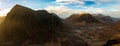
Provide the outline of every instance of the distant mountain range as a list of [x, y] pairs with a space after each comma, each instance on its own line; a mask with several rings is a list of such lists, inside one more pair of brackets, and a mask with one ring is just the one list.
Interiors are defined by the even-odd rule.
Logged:
[[87, 13], [81, 14], [73, 14], [69, 17], [67, 19], [63, 19], [58, 16], [54, 13], [49, 13], [48, 11], [44, 10], [38, 10], [36, 11], [26, 7], [19, 5], [15, 5], [7, 15], [3, 21], [0, 27], [0, 46], [106, 46], [115, 45], [120, 43], [119, 37], [118, 39], [120, 32], [120, 23], [119, 18], [114, 18], [109, 16], [105, 16], [101, 14], [91, 14]]

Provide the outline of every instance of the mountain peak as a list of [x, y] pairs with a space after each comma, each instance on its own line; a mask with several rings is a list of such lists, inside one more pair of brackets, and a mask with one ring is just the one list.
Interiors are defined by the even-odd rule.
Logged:
[[21, 5], [17, 4], [13, 7], [22, 7], [20, 6], [24, 7]]
[[86, 14], [90, 14], [86, 12], [82, 12], [80, 13], [81, 15]]
[[91, 14], [87, 13], [83, 13], [79, 14], [81, 16], [79, 17], [84, 16], [91, 16]]
[[92, 14], [87, 13], [83, 13], [81, 14], [74, 14], [70, 16], [70, 17], [66, 19], [67, 22], [76, 23], [80, 22], [78, 23], [85, 23], [83, 22], [88, 23], [100, 23], [99, 20], [98, 20], [91, 15]]
[[17, 20], [15, 19], [20, 19], [24, 17], [30, 16], [34, 16], [31, 14], [34, 14], [34, 10], [31, 9], [23, 6], [21, 5], [16, 4], [10, 11], [7, 15], [6, 19], [9, 20], [10, 19]]
[[17, 4], [11, 9], [11, 11], [15, 9], [15, 10], [17, 9], [21, 10], [19, 9], [27, 9], [32, 10], [32, 9], [21, 5]]
[[[51, 39], [56, 38], [58, 37], [54, 35], [57, 35], [55, 34], [59, 35], [58, 33], [62, 30], [64, 30], [60, 27], [64, 26], [61, 24], [63, 24], [62, 22], [57, 15], [50, 14], [50, 13], [45, 10], [41, 10], [35, 11], [29, 8], [19, 5], [15, 5], [12, 9], [7, 15], [3, 22], [1, 23], [3, 23], [2, 26], [3, 26], [1, 30], [5, 32], [4, 34], [3, 32], [4, 38], [4, 39], [10, 41], [14, 41], [16, 42], [20, 40], [21, 41], [22, 41], [21, 43], [25, 42], [26, 40], [30, 39], [30, 43], [41, 43], [39, 44], [47, 43], [51, 41]], [[17, 41], [14, 40], [18, 39], [17, 40]], [[16, 37], [17, 35], [17, 39]], [[9, 39], [11, 40], [8, 40]]]

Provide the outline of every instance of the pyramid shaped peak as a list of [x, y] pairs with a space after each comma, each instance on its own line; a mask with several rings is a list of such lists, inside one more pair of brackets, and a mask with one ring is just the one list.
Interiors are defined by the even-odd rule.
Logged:
[[35, 11], [30, 8], [17, 4], [11, 9], [10, 13], [20, 12], [25, 11]]
[[30, 10], [35, 11], [30, 8], [17, 4], [11, 9], [11, 11], [18, 10]]
[[5, 20], [8, 20], [13, 19], [14, 20], [19, 19], [19, 20], [23, 18], [24, 17], [25, 18], [30, 16], [34, 16], [33, 15], [35, 11], [29, 8], [25, 7], [21, 5], [16, 4], [8, 13]]

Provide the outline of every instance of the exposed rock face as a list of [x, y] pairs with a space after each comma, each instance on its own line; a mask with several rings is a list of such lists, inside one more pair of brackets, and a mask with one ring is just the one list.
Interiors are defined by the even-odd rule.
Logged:
[[17, 6], [14, 6], [12, 10], [8, 13], [6, 18], [5, 19], [2, 24], [2, 28], [0, 34], [1, 39], [0, 42], [1, 42], [0, 45], [3, 46], [77, 46], [82, 45], [87, 46], [87, 43], [83, 40], [81, 39], [77, 36], [75, 36], [74, 32], [70, 31], [72, 29], [68, 29], [68, 27], [62, 22], [63, 20], [53, 13], [49, 13], [45, 10], [41, 10], [35, 11], [31, 9], [20, 5], [15, 5]]

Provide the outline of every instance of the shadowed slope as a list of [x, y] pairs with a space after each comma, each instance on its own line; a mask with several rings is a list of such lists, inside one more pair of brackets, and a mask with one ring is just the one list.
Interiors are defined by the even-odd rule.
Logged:
[[[35, 11], [26, 7], [19, 5], [15, 5], [17, 6], [14, 6], [12, 10], [8, 13], [6, 18], [5, 19], [2, 24], [3, 24], [2, 27], [2, 33], [3, 37], [2, 37], [4, 42], [9, 42], [14, 44], [10, 46], [15, 46], [19, 44], [20, 44], [20, 46], [24, 43], [30, 44], [32, 43], [33, 45], [33, 43], [37, 44], [41, 44], [49, 42], [52, 40], [54, 40], [52, 41], [56, 40], [57, 36], [58, 37], [60, 36], [58, 35], [61, 30], [62, 32], [62, 24], [61, 26], [62, 22], [58, 19], [58, 17], [52, 15], [45, 10], [43, 10]], [[7, 44], [8, 43], [4, 44], [7, 45]]]
[[75, 36], [74, 32], [72, 32], [70, 28], [69, 29], [67, 25], [66, 27], [66, 24], [62, 22], [63, 20], [56, 15], [52, 13], [49, 13], [45, 10], [41, 10], [35, 11], [31, 9], [20, 5], [15, 5], [17, 6], [14, 6], [12, 10], [8, 13], [6, 18], [5, 19], [2, 24], [2, 28], [0, 34], [1, 38], [0, 41], [1, 41], [0, 45], [3, 46], [31, 46], [29, 45], [34, 46], [38, 46], [36, 45], [41, 46], [77, 46], [82, 45], [87, 46], [87, 43], [83, 40], [76, 36]]

